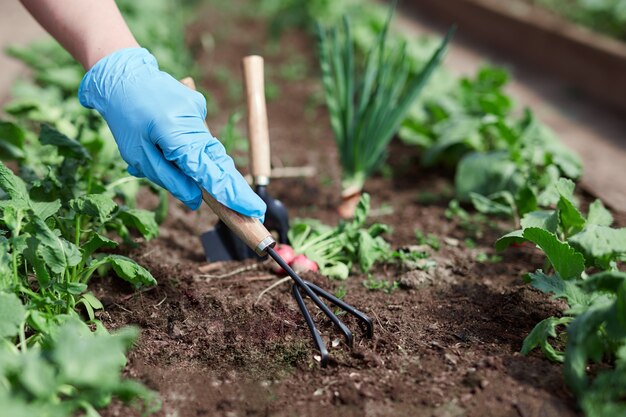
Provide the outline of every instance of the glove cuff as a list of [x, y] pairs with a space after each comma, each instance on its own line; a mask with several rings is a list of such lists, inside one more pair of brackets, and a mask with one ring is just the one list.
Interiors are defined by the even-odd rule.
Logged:
[[106, 106], [113, 92], [122, 80], [132, 78], [132, 74], [139, 68], [143, 66], [147, 66], [152, 67], [158, 70], [158, 64], [156, 59], [146, 48], [125, 48], [116, 51], [100, 59], [84, 76], [79, 87], [78, 96], [79, 101], [85, 108], [95, 109], [102, 114], [106, 111]]

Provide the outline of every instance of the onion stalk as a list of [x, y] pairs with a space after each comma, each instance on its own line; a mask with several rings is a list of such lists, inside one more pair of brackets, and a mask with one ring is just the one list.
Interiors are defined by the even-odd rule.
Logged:
[[349, 18], [344, 16], [342, 25], [334, 27], [324, 27], [318, 22], [317, 29], [319, 55], [326, 102], [342, 168], [342, 193], [343, 203], [338, 212], [345, 218], [351, 218], [366, 180], [384, 161], [389, 143], [398, 130], [407, 113], [435, 69], [441, 61], [454, 30], [449, 31], [439, 47], [420, 71], [414, 71], [406, 52], [406, 42], [402, 42], [398, 47], [391, 47], [387, 42], [388, 30], [394, 9], [393, 7], [376, 42], [366, 55], [364, 65], [355, 65], [355, 54]]

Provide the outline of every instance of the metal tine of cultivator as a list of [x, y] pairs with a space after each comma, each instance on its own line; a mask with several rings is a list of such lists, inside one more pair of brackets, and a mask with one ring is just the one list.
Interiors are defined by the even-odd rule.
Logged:
[[314, 342], [321, 355], [320, 363], [322, 367], [326, 366], [328, 362], [329, 356], [327, 348], [319, 332], [316, 327], [314, 322], [305, 304], [302, 296], [296, 283], [294, 283], [292, 287], [292, 292], [295, 299], [304, 317], [309, 329], [312, 336], [313, 336]]
[[318, 295], [323, 298], [345, 311], [345, 312], [354, 316], [363, 323], [365, 324], [366, 328], [366, 338], [373, 338], [373, 320], [365, 314], [332, 294], [324, 290], [320, 287], [308, 281], [303, 282], [310, 288]]
[[297, 275], [293, 270], [272, 248], [268, 248], [267, 251], [268, 255], [274, 259], [287, 273], [295, 282], [300, 287], [297, 289], [302, 289], [309, 297], [341, 331], [344, 335], [348, 346], [352, 347], [353, 343], [353, 337], [352, 333], [342, 321], [336, 316], [333, 313], [327, 305], [321, 300], [319, 298], [312, 289], [307, 286], [304, 280]]
[[353, 315], [366, 324], [367, 330], [367, 338], [372, 337], [373, 333], [373, 321], [363, 313], [312, 283], [302, 280], [293, 270], [272, 248], [268, 248], [267, 253], [271, 257], [282, 267], [295, 282], [292, 288], [293, 294], [306, 321], [315, 343], [322, 356], [321, 365], [325, 366], [328, 360], [328, 351], [305, 304], [300, 290], [303, 290], [309, 297], [339, 329], [344, 335], [348, 346], [353, 347], [353, 336], [351, 331], [347, 327], [318, 296], [318, 295], [326, 299], [348, 313]]

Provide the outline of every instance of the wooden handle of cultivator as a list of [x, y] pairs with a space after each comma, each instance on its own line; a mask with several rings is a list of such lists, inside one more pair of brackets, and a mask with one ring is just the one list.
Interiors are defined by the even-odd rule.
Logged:
[[[258, 219], [251, 217], [245, 216], [225, 206], [219, 202], [205, 190], [201, 187], [203, 200], [211, 209], [237, 236], [260, 256], [265, 255], [265, 250], [269, 247], [274, 246], [275, 242], [271, 234]], [[187, 77], [179, 81], [190, 89], [196, 90], [195, 81], [190, 77]]]
[[202, 196], [204, 201], [213, 211], [228, 227], [232, 231], [249, 247], [253, 250], [260, 256], [265, 256], [267, 248], [274, 246], [276, 242], [269, 231], [265, 227], [258, 219], [251, 217], [245, 216], [223, 205], [202, 188]]
[[247, 109], [248, 132], [250, 147], [249, 153], [250, 157], [251, 173], [253, 178], [254, 184], [263, 186], [268, 184], [271, 172], [270, 155], [270, 148], [267, 111], [266, 106], [264, 80], [264, 61], [261, 56], [254, 55], [243, 58], [242, 63], [244, 82], [246, 93]]

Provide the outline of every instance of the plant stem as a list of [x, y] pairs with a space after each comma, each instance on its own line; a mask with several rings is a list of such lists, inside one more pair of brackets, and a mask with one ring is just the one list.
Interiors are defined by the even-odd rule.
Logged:
[[121, 178], [111, 183], [106, 186], [106, 190], [111, 190], [116, 187], [125, 183], [135, 181], [140, 181], [141, 179], [142, 178], [130, 177], [131, 176], [127, 177]]
[[19, 335], [20, 343], [20, 347], [22, 352], [25, 353], [27, 352], [27, 346], [25, 334], [25, 322], [20, 323]]
[[[13, 278], [15, 287], [19, 285], [18, 266], [17, 252], [13, 247], [12, 254]], [[21, 229], [22, 213], [19, 209], [17, 212], [17, 222], [16, 227], [13, 234], [14, 239], [18, 237]]]
[[77, 215], [75, 221], [75, 245], [80, 246], [81, 227], [82, 221], [82, 217], [81, 215]]
[[61, 232], [63, 236], [67, 236], [66, 231], [66, 230], [63, 224], [60, 220], [58, 216], [56, 214], [52, 216], [55, 219], [55, 223]]
[[87, 283], [87, 282], [91, 276], [97, 269], [99, 267], [102, 265], [106, 264], [106, 261], [102, 261], [102, 259], [99, 260], [95, 261], [94, 261], [78, 275], [79, 277], [80, 278], [76, 281], [78, 282]]
[[[75, 221], [75, 246], [80, 247], [81, 228], [82, 224], [82, 215], [77, 215]], [[70, 279], [70, 281], [74, 282], [75, 281], [79, 265], [77, 265], [73, 267]]]
[[32, 341], [34, 342], [31, 344], [36, 344], [36, 343], [40, 338], [41, 340], [41, 333], [36, 333], [24, 339], [24, 341], [17, 344], [15, 346], [21, 349], [21, 347], [22, 345], [27, 346], [28, 343]]
[[18, 285], [19, 281], [18, 277], [17, 262], [17, 254], [15, 250], [16, 249], [13, 249], [12, 254], [13, 275], [13, 277], [14, 285]]

